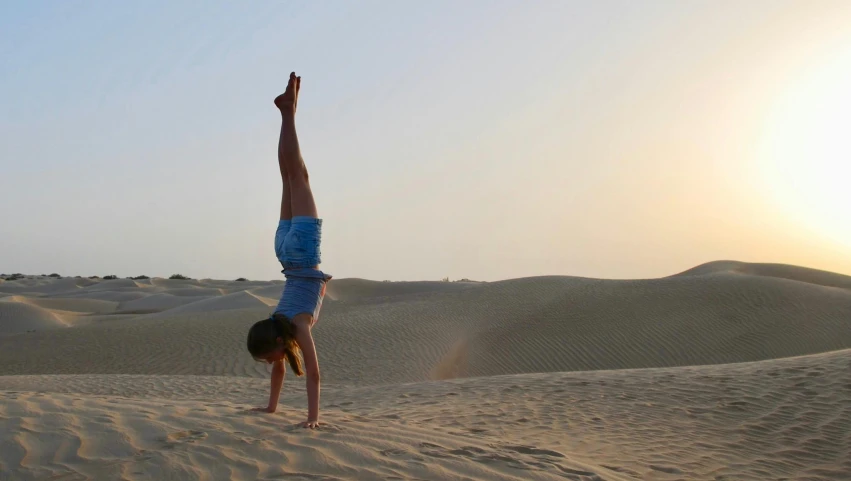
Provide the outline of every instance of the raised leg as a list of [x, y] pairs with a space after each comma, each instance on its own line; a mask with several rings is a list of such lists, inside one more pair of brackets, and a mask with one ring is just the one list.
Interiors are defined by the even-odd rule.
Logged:
[[[285, 92], [276, 98], [274, 102], [281, 112], [282, 120], [278, 150], [278, 158], [284, 186], [284, 195], [281, 206], [281, 219], [290, 218], [296, 216], [319, 217], [309, 182], [309, 176], [300, 151], [295, 123], [295, 116], [301, 79], [292, 72]], [[289, 205], [285, 198], [289, 193]]]
[[282, 193], [280, 215], [280, 220], [291, 220], [292, 216], [292, 208], [290, 192], [289, 185], [288, 187], [289, 182], [288, 178], [282, 173]]

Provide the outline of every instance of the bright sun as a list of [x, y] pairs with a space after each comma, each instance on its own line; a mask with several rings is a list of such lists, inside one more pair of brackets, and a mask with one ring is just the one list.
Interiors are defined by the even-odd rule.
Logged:
[[833, 55], [824, 63], [806, 71], [778, 101], [769, 117], [760, 146], [760, 170], [774, 200], [799, 225], [845, 246], [851, 247], [851, 48], [845, 48], [841, 53]]

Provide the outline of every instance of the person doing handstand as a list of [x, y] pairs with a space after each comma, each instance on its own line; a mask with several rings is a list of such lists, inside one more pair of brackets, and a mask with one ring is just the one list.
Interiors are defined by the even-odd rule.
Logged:
[[318, 359], [311, 330], [317, 321], [328, 281], [333, 277], [318, 269], [321, 259], [320, 249], [322, 220], [318, 216], [307, 170], [300, 152], [295, 123], [295, 118], [301, 78], [293, 72], [290, 76], [285, 92], [275, 99], [274, 103], [281, 113], [282, 119], [278, 148], [278, 161], [283, 187], [279, 221], [274, 240], [276, 256], [282, 265], [286, 281], [280, 301], [269, 318], [257, 322], [250, 328], [247, 339], [248, 350], [254, 359], [272, 364], [271, 387], [268, 405], [253, 410], [271, 413], [275, 412], [285, 374], [285, 360], [298, 377], [305, 374], [308, 405], [307, 420], [300, 425], [307, 428], [316, 428], [319, 424], [320, 374]]

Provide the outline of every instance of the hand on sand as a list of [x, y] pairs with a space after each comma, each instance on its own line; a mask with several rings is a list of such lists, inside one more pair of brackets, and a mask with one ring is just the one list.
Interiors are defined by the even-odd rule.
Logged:
[[274, 408], [270, 407], [266, 406], [268, 407], [259, 407], [251, 409], [250, 411], [257, 412], [269, 413], [273, 413], [277, 410]]
[[301, 427], [304, 428], [314, 429], [319, 427], [319, 422], [314, 420], [314, 421], [309, 420], [300, 424]]
[[289, 79], [288, 84], [284, 93], [275, 98], [274, 103], [281, 112], [283, 114], [295, 114], [296, 111], [301, 78], [295, 75], [295, 72], [291, 72]]

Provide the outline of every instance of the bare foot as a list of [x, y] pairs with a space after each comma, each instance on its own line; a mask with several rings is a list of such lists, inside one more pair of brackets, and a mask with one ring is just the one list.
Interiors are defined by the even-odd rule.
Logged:
[[307, 420], [299, 425], [303, 428], [311, 429], [315, 429], [319, 427], [320, 426], [319, 422], [314, 420], [315, 421]]
[[275, 408], [271, 408], [267, 406], [268, 407], [259, 407], [250, 409], [250, 411], [255, 412], [273, 413], [277, 410]]
[[295, 75], [295, 72], [291, 72], [289, 79], [288, 84], [284, 93], [275, 98], [274, 103], [282, 113], [296, 114], [295, 113], [297, 106], [298, 95], [300, 88], [301, 77]]

